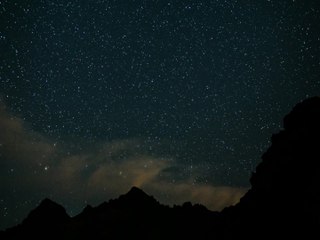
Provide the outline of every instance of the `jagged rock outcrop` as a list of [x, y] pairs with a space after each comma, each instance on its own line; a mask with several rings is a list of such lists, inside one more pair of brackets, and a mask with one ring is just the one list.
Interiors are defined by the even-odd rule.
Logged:
[[64, 208], [60, 205], [56, 203], [49, 199], [44, 199], [39, 205], [38, 207], [31, 211], [25, 220], [20, 224], [14, 227], [9, 229], [3, 234], [5, 239], [21, 239], [25, 238], [30, 237], [38, 239], [55, 239], [60, 237], [65, 231], [66, 227], [69, 223], [71, 219]]
[[201, 236], [201, 239], [210, 239], [212, 235], [212, 223], [220, 222], [216, 220], [219, 214], [208, 210], [204, 206], [197, 204], [186, 203], [181, 206], [170, 207], [163, 205], [137, 187], [133, 187], [129, 192], [115, 199], [103, 203], [96, 207], [87, 206], [80, 214], [72, 218], [66, 215], [64, 208], [48, 199], [44, 200], [37, 208], [32, 211], [22, 224], [6, 231], [3, 239], [20, 239], [23, 237], [30, 237], [38, 239], [57, 239], [127, 239], [131, 238], [136, 239], [174, 239]]
[[273, 236], [297, 237], [298, 236], [307, 239], [315, 234], [319, 234], [318, 229], [320, 229], [320, 104], [320, 97], [314, 97], [296, 105], [292, 111], [284, 118], [284, 129], [278, 133], [272, 136], [272, 146], [262, 155], [262, 161], [257, 167], [250, 180], [252, 187], [236, 206], [224, 210], [233, 228], [232, 232], [236, 234], [243, 231], [243, 235], [249, 232], [256, 234], [263, 233], [260, 238], [267, 239]]

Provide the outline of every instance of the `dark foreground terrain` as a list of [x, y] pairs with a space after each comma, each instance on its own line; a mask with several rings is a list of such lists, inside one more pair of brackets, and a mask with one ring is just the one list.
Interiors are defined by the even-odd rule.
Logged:
[[134, 187], [126, 194], [95, 207], [87, 206], [79, 215], [70, 218], [63, 207], [48, 199], [43, 200], [37, 208], [31, 211], [25, 220], [19, 225], [0, 233], [0, 239], [25, 239], [29, 237], [39, 239], [272, 239], [276, 238], [320, 239], [320, 97], [314, 97], [297, 104], [294, 108], [284, 119], [283, 125], [284, 129], [272, 136], [272, 145], [262, 157], [262, 161], [257, 167], [250, 180], [252, 187], [242, 198], [238, 204], [227, 208], [220, 212], [214, 212], [207, 210], [204, 206], [187, 203], [172, 208], [161, 204], [138, 188]]

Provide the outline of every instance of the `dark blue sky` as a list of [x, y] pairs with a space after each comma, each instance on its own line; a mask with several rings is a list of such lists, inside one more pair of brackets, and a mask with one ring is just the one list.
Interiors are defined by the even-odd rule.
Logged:
[[126, 191], [134, 184], [147, 190], [165, 203], [178, 203], [189, 200], [202, 202], [212, 209], [220, 209], [224, 206], [235, 203], [249, 185], [249, 178], [261, 155], [268, 147], [271, 134], [280, 130], [282, 119], [296, 103], [310, 96], [319, 95], [320, 52], [320, 13], [317, 1], [225, 1], [221, 0], [211, 1], [51, 1], [47, 0], [31, 1], [0, 1], [0, 128], [2, 132], [0, 139], [1, 182], [0, 205], [0, 227], [4, 228], [16, 223], [44, 197], [48, 196], [67, 206], [70, 213], [75, 214], [87, 203], [96, 204]]

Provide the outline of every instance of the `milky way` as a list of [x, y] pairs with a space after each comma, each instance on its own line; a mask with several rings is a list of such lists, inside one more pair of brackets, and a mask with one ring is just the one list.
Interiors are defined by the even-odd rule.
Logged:
[[234, 0], [198, 1], [102, 1], [52, 1], [46, 0], [32, 1], [0, 1], [0, 214], [0, 229], [16, 224], [46, 196], [66, 206], [71, 215], [77, 214], [86, 204], [97, 204], [126, 192], [133, 185], [139, 186], [166, 204], [181, 203], [188, 200], [202, 203], [214, 210], [236, 203], [249, 186], [249, 177], [269, 145], [270, 136], [280, 130], [282, 119], [296, 103], [310, 96], [320, 95], [320, 13], [317, 1], [238, 1]]

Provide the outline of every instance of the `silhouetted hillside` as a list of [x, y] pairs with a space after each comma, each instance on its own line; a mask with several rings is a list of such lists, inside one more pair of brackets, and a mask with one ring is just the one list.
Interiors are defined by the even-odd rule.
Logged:
[[15, 227], [11, 228], [6, 231], [6, 236], [9, 239], [20, 239], [23, 237], [29, 236], [33, 238], [44, 238], [44, 236], [48, 236], [48, 238], [58, 238], [65, 230], [65, 226], [70, 222], [70, 218], [67, 214], [64, 208], [60, 205], [54, 202], [49, 199], [44, 199], [37, 208], [31, 211], [26, 219], [19, 225]]
[[93, 235], [98, 239], [126, 239], [130, 238], [145, 239], [163, 239], [169, 236], [177, 238], [193, 234], [193, 228], [196, 227], [204, 233], [210, 229], [206, 224], [214, 219], [216, 214], [208, 210], [203, 206], [197, 205], [185, 204], [181, 207], [176, 207], [172, 208], [162, 205], [153, 198], [134, 186], [127, 194], [121, 196], [117, 199], [103, 203], [95, 208], [88, 207], [80, 214], [73, 219], [69, 226], [77, 230], [68, 232], [68, 238], [74, 239], [79, 237], [92, 238]]
[[46, 235], [45, 239], [127, 239], [131, 238], [136, 239], [153, 239], [176, 238], [192, 236], [196, 237], [201, 235], [204, 240], [208, 236], [212, 236], [212, 224], [220, 221], [215, 220], [219, 214], [208, 210], [203, 206], [196, 204], [186, 203], [181, 206], [176, 206], [172, 208], [161, 204], [138, 188], [134, 187], [126, 194], [121, 196], [117, 199], [105, 202], [96, 207], [87, 206], [80, 214], [72, 218], [67, 215], [63, 207], [47, 199], [42, 202], [37, 208], [32, 211], [22, 224], [7, 230], [5, 238], [10, 239], [20, 239], [27, 236], [39, 239]]
[[303, 239], [319, 239], [320, 217], [320, 98], [315, 97], [298, 104], [284, 119], [284, 129], [272, 136], [272, 144], [262, 157], [262, 161], [257, 167], [250, 180], [252, 187], [236, 206], [226, 208], [221, 213], [208, 211], [204, 206], [187, 203], [172, 208], [161, 204], [138, 188], [134, 187], [126, 194], [95, 207], [88, 206], [78, 215], [72, 218], [67, 215], [63, 207], [47, 199], [31, 212], [27, 218], [19, 225], [6, 231], [2, 239], [19, 239], [29, 237], [42, 239], [166, 239], [270, 239], [282, 237], [286, 239], [296, 237]]
[[272, 145], [262, 157], [262, 161], [257, 167], [250, 180], [252, 187], [245, 195], [237, 206], [225, 209], [223, 212], [228, 218], [232, 226], [237, 231], [231, 231], [237, 236], [241, 231], [245, 235], [249, 232], [253, 234], [264, 234], [259, 238], [269, 239], [279, 235], [286, 238], [299, 236], [304, 239], [311, 239], [314, 233], [319, 237], [320, 221], [320, 106], [320, 98], [317, 97], [308, 99], [301, 103], [297, 104], [294, 108], [284, 119], [284, 129], [278, 133], [272, 136]]

